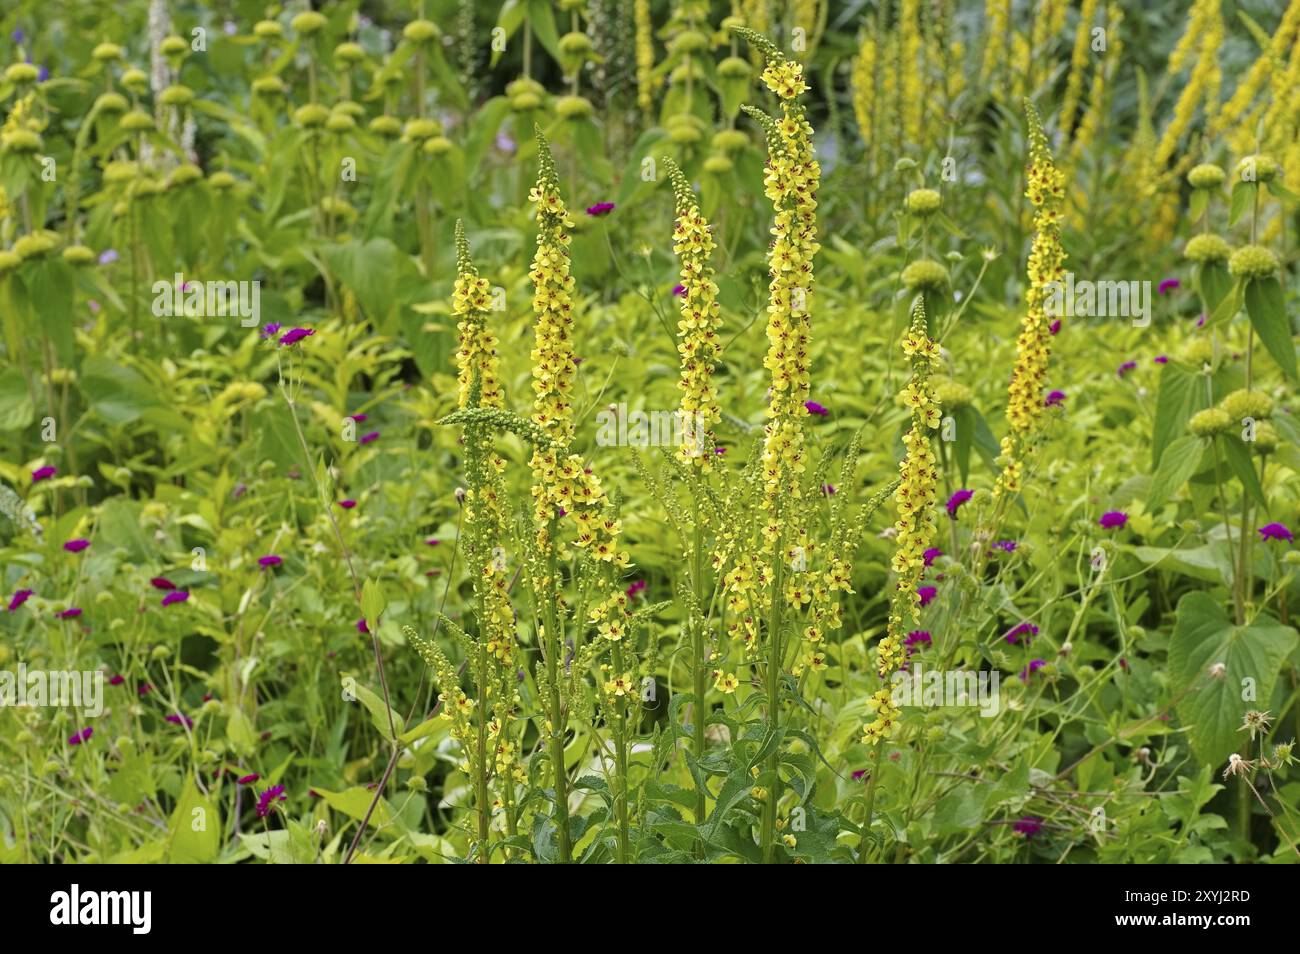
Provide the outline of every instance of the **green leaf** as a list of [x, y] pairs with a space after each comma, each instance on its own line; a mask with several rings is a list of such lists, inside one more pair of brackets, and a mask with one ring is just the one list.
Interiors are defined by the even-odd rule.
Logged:
[[1208, 310], [1212, 315], [1232, 287], [1233, 281], [1225, 265], [1220, 262], [1210, 262], [1197, 266], [1195, 271], [1198, 287]]
[[1249, 736], [1240, 730], [1246, 710], [1267, 708], [1281, 667], [1300, 639], [1295, 630], [1261, 614], [1249, 625], [1233, 625], [1220, 601], [1203, 591], [1193, 591], [1180, 599], [1168, 654], [1172, 691], [1182, 696], [1176, 708], [1181, 719], [1190, 726], [1190, 739], [1193, 751], [1204, 762], [1218, 767], [1234, 752], [1247, 751]]
[[1171, 443], [1160, 457], [1159, 464], [1153, 476], [1147, 500], [1147, 510], [1152, 513], [1174, 496], [1195, 472], [1208, 445], [1204, 439], [1191, 435], [1184, 435]]
[[1241, 282], [1235, 282], [1213, 310], [1206, 323], [1206, 328], [1213, 328], [1230, 320], [1243, 308], [1244, 292]]
[[1156, 471], [1166, 449], [1174, 439], [1185, 432], [1187, 424], [1193, 414], [1207, 406], [1208, 400], [1204, 379], [1200, 374], [1189, 371], [1173, 363], [1167, 363], [1161, 371], [1152, 439], [1152, 470]]
[[377, 629], [380, 619], [386, 606], [386, 602], [381, 586], [377, 581], [368, 578], [363, 585], [362, 592], [361, 607], [368, 625], [373, 629]]
[[1244, 297], [1246, 310], [1251, 322], [1265, 347], [1286, 375], [1294, 381], [1297, 377], [1297, 365], [1290, 319], [1286, 310], [1283, 289], [1277, 278], [1270, 277], [1246, 282]]
[[35, 412], [33, 403], [21, 370], [17, 367], [11, 367], [0, 374], [0, 431], [21, 430], [31, 424]]
[[216, 859], [220, 849], [221, 818], [214, 804], [198, 790], [195, 780], [191, 775], [187, 780], [169, 822], [169, 834], [167, 848], [167, 862], [175, 864], [194, 864], [209, 863]]
[[1250, 181], [1238, 181], [1233, 185], [1229, 218], [1229, 226], [1235, 225], [1242, 215], [1253, 209], [1258, 191], [1257, 183]]
[[1250, 452], [1243, 441], [1234, 434], [1220, 435], [1219, 445], [1223, 450], [1228, 465], [1246, 492], [1261, 508], [1268, 509], [1268, 503], [1252, 461]]
[[[359, 821], [363, 819], [375, 798], [375, 793], [363, 786], [355, 786], [342, 792], [336, 792], [313, 786], [312, 790], [322, 797], [331, 808], [341, 812], [353, 819]], [[393, 815], [386, 800], [381, 797], [375, 804], [374, 810], [370, 818], [370, 824], [377, 827], [387, 825], [392, 821]]]

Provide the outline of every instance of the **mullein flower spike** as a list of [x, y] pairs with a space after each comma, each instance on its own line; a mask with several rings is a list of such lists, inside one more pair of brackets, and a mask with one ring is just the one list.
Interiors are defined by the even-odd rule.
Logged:
[[1060, 237], [1064, 191], [1064, 176], [1054, 163], [1047, 139], [1036, 109], [1026, 102], [1029, 127], [1029, 156], [1026, 195], [1034, 207], [1034, 235], [1028, 262], [1029, 283], [1025, 298], [1025, 312], [1017, 342], [1017, 355], [1008, 392], [1007, 418], [1011, 429], [1002, 441], [1002, 471], [996, 483], [995, 494], [1016, 493], [1020, 489], [1025, 454], [1045, 415], [1044, 390], [1050, 357], [1051, 319], [1046, 308], [1051, 284], [1062, 279], [1065, 256]]
[[926, 556], [935, 537], [934, 507], [936, 503], [938, 476], [931, 434], [940, 424], [941, 416], [930, 381], [931, 372], [941, 359], [938, 344], [927, 335], [923, 300], [919, 295], [914, 304], [911, 325], [902, 342], [903, 351], [910, 361], [912, 374], [901, 395], [912, 411], [911, 425], [904, 439], [906, 454], [900, 465], [900, 482], [894, 494], [898, 514], [892, 568], [897, 577], [886, 634], [876, 647], [876, 672], [884, 684], [873, 694], [870, 704], [876, 718], [863, 729], [863, 743], [874, 745], [891, 735], [901, 711], [893, 702], [890, 678], [906, 661], [906, 638], [913, 623], [918, 620], [921, 603], [918, 586], [926, 566]]

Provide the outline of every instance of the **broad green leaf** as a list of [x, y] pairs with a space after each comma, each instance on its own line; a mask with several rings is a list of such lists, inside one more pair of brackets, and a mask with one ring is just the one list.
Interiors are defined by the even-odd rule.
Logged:
[[1190, 728], [1190, 739], [1194, 753], [1204, 762], [1217, 767], [1226, 762], [1230, 753], [1249, 753], [1250, 740], [1247, 733], [1240, 731], [1245, 713], [1252, 709], [1267, 709], [1282, 664], [1300, 639], [1295, 630], [1263, 614], [1247, 625], [1236, 625], [1230, 620], [1221, 601], [1202, 591], [1193, 591], [1179, 601], [1174, 629], [1170, 640], [1168, 656], [1172, 692], [1182, 697], [1176, 708], [1180, 717]]
[[1167, 363], [1161, 371], [1152, 439], [1152, 471], [1157, 470], [1165, 450], [1174, 439], [1186, 432], [1186, 426], [1192, 415], [1208, 406], [1209, 401], [1205, 380], [1202, 375], [1187, 370], [1173, 363]]
[[1290, 318], [1287, 313], [1283, 288], [1276, 277], [1250, 280], [1245, 286], [1244, 300], [1247, 313], [1255, 330], [1266, 349], [1286, 375], [1294, 381], [1297, 377], [1297, 367], [1294, 341]]
[[192, 775], [187, 780], [169, 822], [169, 835], [167, 845], [167, 862], [175, 864], [200, 864], [212, 862], [219, 855], [222, 824], [220, 815], [214, 803], [208, 798], [200, 793]]
[[1151, 482], [1147, 503], [1147, 511], [1153, 512], [1178, 493], [1187, 480], [1194, 474], [1207, 446], [1207, 441], [1193, 435], [1184, 435], [1171, 443], [1161, 456], [1158, 466]]
[[1234, 225], [1245, 214], [1253, 209], [1258, 191], [1257, 183], [1239, 180], [1234, 185], [1232, 190], [1229, 220], [1229, 226]]

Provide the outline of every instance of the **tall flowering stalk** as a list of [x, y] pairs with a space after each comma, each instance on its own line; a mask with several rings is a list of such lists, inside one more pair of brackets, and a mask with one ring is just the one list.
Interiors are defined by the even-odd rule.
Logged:
[[637, 95], [638, 107], [647, 114], [653, 107], [653, 80], [654, 58], [653, 29], [650, 0], [635, 0], [634, 12]]
[[919, 619], [920, 601], [918, 587], [926, 566], [926, 552], [932, 545], [936, 532], [934, 510], [937, 496], [938, 474], [931, 436], [942, 420], [929, 375], [940, 360], [939, 344], [928, 336], [923, 296], [916, 296], [910, 326], [902, 341], [902, 350], [911, 362], [911, 376], [901, 395], [911, 411], [911, 424], [904, 438], [905, 455], [899, 467], [900, 480], [894, 494], [898, 516], [894, 527], [896, 544], [891, 567], [897, 578], [891, 601], [886, 634], [876, 646], [876, 672], [882, 684], [869, 701], [875, 718], [863, 728], [862, 743], [877, 747], [868, 787], [866, 814], [858, 860], [865, 863], [880, 764], [881, 742], [892, 734], [902, 713], [893, 700], [892, 676], [902, 667], [907, 656], [904, 641], [911, 625]]
[[1059, 115], [1059, 127], [1063, 133], [1068, 135], [1073, 125], [1083, 91], [1084, 76], [1088, 61], [1093, 25], [1099, 0], [1082, 0], [1072, 51], [1070, 69]]
[[1044, 390], [1050, 356], [1051, 320], [1046, 307], [1051, 283], [1060, 281], [1063, 276], [1065, 255], [1060, 236], [1065, 191], [1063, 174], [1055, 165], [1037, 110], [1027, 101], [1026, 106], [1029, 128], [1029, 160], [1026, 194], [1034, 208], [1034, 235], [1028, 262], [1029, 285], [1025, 296], [1025, 313], [1017, 343], [1017, 355], [1008, 391], [1007, 417], [1010, 429], [1001, 444], [1003, 467], [995, 486], [995, 496], [1017, 493], [1020, 489], [1025, 455], [1044, 415]]
[[851, 80], [853, 109], [857, 120], [860, 136], [868, 155], [868, 170], [874, 170], [876, 165], [878, 131], [875, 123], [879, 100], [876, 95], [877, 67], [879, 52], [877, 41], [873, 33], [865, 32], [852, 68]]
[[[809, 601], [805, 586], [786, 579], [787, 569], [802, 570], [809, 549], [806, 530], [796, 518], [806, 460], [804, 425], [809, 397], [810, 300], [813, 287], [813, 260], [819, 248], [816, 238], [816, 194], [821, 172], [813, 152], [811, 127], [798, 97], [807, 90], [801, 65], [788, 59], [765, 37], [741, 26], [732, 29], [764, 55], [767, 65], [760, 78], [781, 103], [782, 115], [778, 121], [749, 106], [745, 110], [764, 125], [770, 154], [765, 176], [765, 195], [772, 201], [775, 214], [769, 258], [768, 351], [764, 361], [771, 383], [762, 454], [762, 554], [768, 566], [742, 559], [727, 577], [729, 602], [748, 615], [740, 625], [747, 644], [753, 645], [756, 628], [753, 610], [759, 605], [767, 610], [766, 679], [768, 718], [772, 733], [778, 732], [781, 682], [785, 663], [783, 636], [787, 604], [798, 610]], [[766, 774], [771, 787], [766, 796], [761, 841], [765, 862], [773, 859], [779, 792], [779, 746], [773, 746]]]
[[1181, 136], [1191, 124], [1198, 106], [1203, 100], [1205, 114], [1211, 121], [1217, 109], [1221, 73], [1218, 63], [1218, 53], [1224, 39], [1224, 28], [1220, 5], [1221, 0], [1198, 0], [1191, 13], [1188, 29], [1170, 57], [1168, 68], [1171, 75], [1180, 69], [1193, 48], [1198, 56], [1188, 79], [1174, 107], [1174, 113], [1157, 146], [1154, 159], [1155, 169], [1162, 170], [1173, 155]]
[[921, 145], [923, 115], [926, 106], [923, 86], [924, 66], [921, 56], [922, 44], [920, 25], [920, 0], [900, 0], [899, 13], [899, 25], [901, 95], [903, 106], [902, 124], [905, 144], [916, 147]]
[[530, 462], [536, 535], [527, 573], [533, 596], [545, 666], [538, 673], [538, 684], [546, 703], [546, 723], [543, 734], [548, 740], [554, 783], [555, 810], [561, 861], [571, 861], [572, 849], [568, 810], [568, 783], [564, 757], [567, 717], [564, 682], [586, 672], [599, 652], [628, 634], [628, 597], [605, 573], [597, 588], [606, 595], [593, 604], [587, 617], [604, 644], [575, 645], [576, 654], [568, 673], [561, 668], [568, 608], [561, 592], [560, 561], [568, 549], [558, 538], [561, 519], [573, 526], [572, 546], [581, 551], [591, 566], [610, 568], [628, 565], [628, 555], [619, 548], [620, 526], [596, 474], [570, 448], [574, 433], [572, 395], [577, 368], [572, 346], [574, 280], [570, 272], [569, 229], [574, 226], [559, 192], [559, 179], [548, 143], [538, 128], [539, 170], [537, 183], [530, 194], [538, 216], [537, 249], [529, 276], [534, 286], [533, 423], [542, 439], [535, 440]]

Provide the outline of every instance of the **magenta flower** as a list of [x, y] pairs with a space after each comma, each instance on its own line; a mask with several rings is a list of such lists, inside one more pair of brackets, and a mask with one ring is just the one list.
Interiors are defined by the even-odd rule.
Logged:
[[1154, 358], [1154, 363], [1162, 365], [1167, 364], [1169, 358], [1165, 355], [1159, 355]]
[[1041, 831], [1043, 823], [1041, 819], [1031, 816], [1026, 816], [1013, 823], [1012, 828], [1015, 833], [1023, 835], [1027, 838], [1031, 838], [1036, 835]]
[[937, 594], [937, 587], [927, 585], [918, 587], [917, 592], [919, 599], [919, 603], [922, 608], [928, 605], [934, 599]]
[[13, 612], [24, 604], [34, 593], [31, 589], [21, 589], [15, 592], [8, 605], [7, 610]]
[[92, 736], [94, 731], [93, 727], [86, 727], [79, 732], [74, 734], [67, 739], [70, 746], [80, 745], [88, 741]]
[[279, 338], [279, 344], [282, 346], [291, 346], [300, 342], [306, 338], [315, 334], [315, 329], [298, 328], [294, 328]]
[[32, 471], [32, 483], [34, 484], [53, 477], [58, 472], [56, 467], [47, 465], [38, 468]]
[[356, 626], [357, 631], [364, 634], [369, 634], [370, 631], [364, 617], [357, 621]]
[[946, 508], [948, 513], [951, 518], [955, 519], [959, 508], [973, 497], [973, 491], [964, 488], [958, 490], [951, 495], [946, 504]]
[[821, 486], [822, 491], [825, 496], [833, 496], [836, 492], [834, 485], [828, 483]]
[[1158, 286], [1158, 294], [1163, 295], [1180, 287], [1180, 280], [1169, 278], [1161, 281]]
[[424, 541], [426, 545], [431, 546], [436, 546], [440, 545], [440, 540], [436, 538], [429, 538]]
[[1013, 644], [1018, 644], [1023, 636], [1026, 645], [1033, 639], [1032, 638], [1038, 635], [1039, 629], [1035, 624], [1025, 621], [1015, 627], [1007, 632], [1004, 637], [1007, 642]]
[[75, 618], [81, 616], [83, 612], [81, 608], [76, 607], [72, 607], [55, 614], [61, 618]]
[[672, 288], [672, 295], [678, 297], [685, 295], [686, 291], [685, 286], [679, 283]]
[[154, 588], [162, 590], [176, 590], [176, 585], [166, 578], [160, 577], [151, 578], [150, 583]]
[[1063, 403], [1066, 397], [1064, 392], [1057, 390], [1052, 390], [1047, 395], [1044, 401], [1044, 406], [1047, 407], [1059, 406]]
[[364, 445], [376, 441], [380, 436], [380, 432], [374, 431], [363, 435], [359, 440], [359, 444]]
[[1111, 511], [1105, 513], [1100, 517], [1098, 522], [1101, 527], [1105, 529], [1115, 529], [1122, 528], [1126, 524], [1128, 517], [1126, 513], [1118, 511]]
[[1259, 527], [1258, 531], [1263, 541], [1272, 540], [1284, 541], [1288, 543], [1293, 542], [1293, 535], [1286, 526], [1281, 523], [1275, 522]]
[[119, 258], [119, 253], [114, 249], [110, 248], [103, 251], [98, 258], [98, 263], [102, 265], [108, 265], [117, 262]]
[[908, 657], [923, 647], [932, 645], [932, 637], [930, 632], [921, 630], [910, 632], [905, 638], [904, 643], [907, 650]]
[[1132, 360], [1125, 360], [1117, 369], [1117, 375], [1121, 378], [1125, 377], [1127, 373], [1137, 368], [1137, 362]]
[[260, 775], [257, 773], [253, 773], [240, 777], [236, 780], [237, 784], [242, 785], [252, 784], [260, 779]]
[[282, 327], [281, 323], [275, 322], [266, 324], [261, 333], [261, 337], [264, 339], [269, 339], [277, 335], [280, 331]]
[[137, 689], [138, 695], [142, 697], [152, 693], [153, 688], [151, 683], [146, 682], [140, 684]]
[[83, 551], [90, 546], [90, 541], [78, 538], [67, 541], [63, 545], [63, 549], [68, 552], [74, 553], [78, 553]]
[[281, 557], [277, 555], [271, 554], [259, 558], [257, 562], [261, 567], [266, 568], [280, 566], [283, 562]]
[[259, 817], [266, 817], [270, 812], [276, 801], [284, 801], [288, 798], [284, 793], [285, 789], [283, 785], [275, 785], [260, 793], [256, 810]]
[[123, 675], [115, 674], [107, 680], [110, 686], [117, 686], [123, 684], [125, 680]]
[[352, 420], [357, 423], [363, 423], [368, 419], [368, 415], [364, 413], [359, 413], [351, 415]]
[[345, 499], [338, 502], [338, 505], [345, 510], [350, 510], [356, 507], [356, 501], [352, 499]]
[[165, 721], [173, 724], [185, 726], [187, 728], [192, 728], [193, 724], [193, 720], [189, 717], [183, 714], [177, 714], [173, 713], [165, 716]]
[[1204, 327], [1207, 317], [1204, 313], [1199, 316], [1196, 323], [1196, 327], [1199, 328]]
[[714, 452], [716, 456], [721, 456], [725, 455], [727, 451], [725, 447], [715, 447]]
[[925, 550], [923, 554], [924, 566], [931, 567], [937, 557], [943, 555], [943, 551], [937, 547], [932, 547]]
[[646, 580], [635, 580], [625, 591], [627, 597], [632, 598], [646, 589], [648, 585]]
[[1018, 545], [1016, 541], [1010, 540], [1000, 540], [992, 543], [992, 548], [1008, 553], [1012, 553], [1016, 550]]
[[1039, 669], [1046, 665], [1045, 661], [1041, 659], [1035, 659], [1030, 661], [1027, 667], [1021, 670], [1019, 677], [1023, 682], [1028, 682], [1030, 676]]
[[852, 778], [856, 781], [863, 781], [868, 774], [868, 769], [862, 769], [852, 772]]
[[161, 602], [161, 606], [165, 607], [177, 603], [182, 603], [188, 600], [190, 595], [188, 591], [184, 590], [173, 590], [165, 595]]
[[613, 211], [615, 207], [615, 203], [609, 202], [601, 202], [593, 205], [586, 209], [586, 215], [594, 217], [599, 217], [604, 216]]
[[828, 416], [830, 412], [826, 407], [815, 401], [810, 400], [803, 402], [808, 414], [818, 416]]
[[1062, 323], [1060, 319], [1056, 319], [1049, 324], [1049, 331], [1052, 336], [1055, 336], [1061, 330]]

